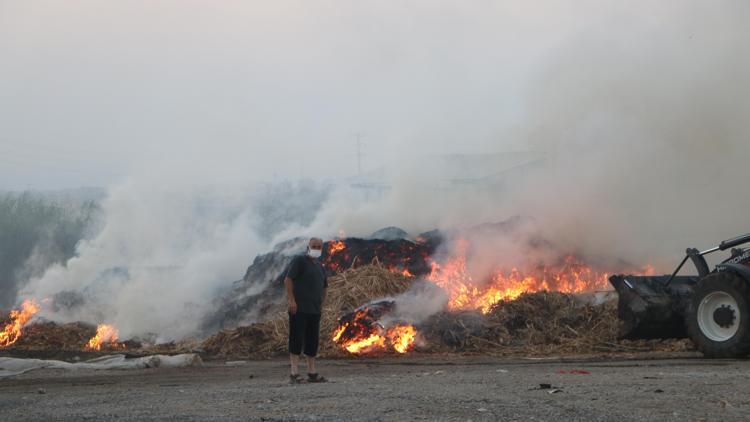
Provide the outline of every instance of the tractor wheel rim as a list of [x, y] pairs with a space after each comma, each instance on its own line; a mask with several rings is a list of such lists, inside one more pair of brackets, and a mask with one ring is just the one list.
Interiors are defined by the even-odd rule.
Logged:
[[[729, 293], [718, 291], [706, 295], [700, 303], [697, 313], [697, 319], [700, 330], [707, 338], [713, 341], [720, 342], [730, 340], [737, 332], [739, 328], [741, 315], [736, 301]], [[714, 316], [716, 312], [721, 308], [725, 308], [732, 312], [734, 318], [729, 326], [722, 326], [717, 323]]]

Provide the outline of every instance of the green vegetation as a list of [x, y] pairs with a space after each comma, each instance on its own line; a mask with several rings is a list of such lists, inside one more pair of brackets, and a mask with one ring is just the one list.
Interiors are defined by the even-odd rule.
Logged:
[[91, 228], [99, 209], [97, 202], [90, 200], [65, 202], [48, 198], [41, 194], [27, 193], [1, 193], [0, 198], [0, 308], [7, 308], [13, 305], [21, 285], [31, 277], [41, 275], [46, 268], [55, 263], [64, 263], [75, 254], [76, 245]]

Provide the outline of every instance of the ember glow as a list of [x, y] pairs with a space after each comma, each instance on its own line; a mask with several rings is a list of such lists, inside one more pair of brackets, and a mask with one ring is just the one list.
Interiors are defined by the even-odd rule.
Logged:
[[10, 322], [6, 323], [1, 332], [0, 330], [0, 348], [8, 347], [17, 341], [22, 336], [22, 329], [28, 322], [39, 310], [38, 304], [33, 300], [25, 300], [22, 304], [20, 310], [14, 310], [9, 313]]
[[95, 336], [89, 340], [86, 346], [87, 349], [100, 350], [105, 346], [113, 347], [118, 345], [117, 341], [119, 335], [118, 331], [113, 325], [101, 324], [97, 326], [97, 332]]
[[324, 249], [321, 262], [325, 269], [331, 273], [339, 273], [351, 268], [355, 268], [365, 265], [372, 264], [380, 266], [390, 271], [407, 277], [424, 276], [430, 272], [429, 257], [437, 246], [434, 242], [430, 244], [422, 244], [404, 240], [388, 241], [380, 239], [338, 238], [324, 243]]
[[565, 293], [574, 293], [601, 290], [609, 290], [608, 273], [594, 270], [572, 255], [565, 257], [559, 264], [548, 266], [544, 265], [528, 270], [513, 268], [509, 270], [497, 270], [492, 274], [487, 282], [482, 281], [478, 282], [473, 279], [467, 268], [466, 257], [469, 244], [467, 240], [458, 240], [454, 256], [443, 263], [432, 262], [432, 271], [427, 278], [445, 290], [449, 296], [449, 308], [453, 310], [466, 310], [477, 309], [486, 314], [497, 302], [512, 300], [524, 293], [542, 291], [553, 291]]
[[395, 324], [386, 328], [379, 320], [380, 316], [390, 310], [392, 303], [383, 302], [367, 306], [364, 306], [349, 315], [343, 316], [332, 336], [332, 340], [349, 353], [356, 354], [362, 354], [391, 351], [399, 353], [405, 353], [413, 347], [417, 334], [416, 328], [409, 324]]
[[346, 245], [344, 241], [339, 239], [327, 242], [327, 246], [325, 249], [325, 255], [323, 258], [323, 266], [326, 268], [335, 272], [341, 272], [346, 269], [346, 263], [351, 259], [346, 251]]
[[387, 266], [386, 269], [392, 273], [399, 274], [405, 277], [414, 277], [414, 274], [413, 274], [407, 269], [400, 266], [396, 266], [392, 265], [391, 266]]

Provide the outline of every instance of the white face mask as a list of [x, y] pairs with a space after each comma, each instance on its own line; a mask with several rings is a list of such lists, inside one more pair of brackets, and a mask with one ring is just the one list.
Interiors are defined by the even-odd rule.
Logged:
[[316, 259], [320, 257], [322, 253], [322, 250], [314, 249], [309, 249], [308, 247], [308, 255], [313, 258], [317, 258]]

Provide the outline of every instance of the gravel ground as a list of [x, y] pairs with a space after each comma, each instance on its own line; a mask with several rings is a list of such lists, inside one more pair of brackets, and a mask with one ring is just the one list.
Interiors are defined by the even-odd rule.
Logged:
[[75, 371], [41, 370], [0, 380], [0, 420], [16, 421], [33, 420], [340, 420], [443, 420], [640, 421], [644, 420], [679, 421], [747, 420], [750, 410], [750, 360], [708, 360], [692, 357], [654, 359], [644, 356], [634, 359], [551, 359], [545, 360], [420, 356], [398, 358], [321, 361], [320, 371], [332, 380], [326, 384], [288, 385], [286, 362], [279, 360], [226, 363], [210, 361], [199, 368], [116, 371]]

